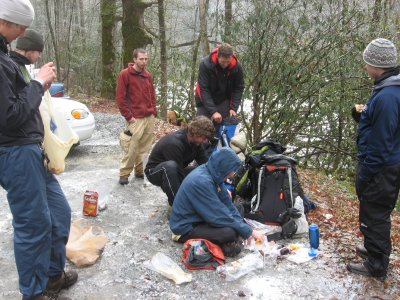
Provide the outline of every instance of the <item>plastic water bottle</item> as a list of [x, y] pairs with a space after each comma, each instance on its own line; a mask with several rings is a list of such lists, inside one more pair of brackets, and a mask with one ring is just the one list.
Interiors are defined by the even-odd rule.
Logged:
[[309, 227], [309, 234], [310, 248], [309, 255], [312, 256], [316, 256], [318, 252], [317, 250], [319, 246], [319, 230], [318, 225], [314, 224], [311, 224]]

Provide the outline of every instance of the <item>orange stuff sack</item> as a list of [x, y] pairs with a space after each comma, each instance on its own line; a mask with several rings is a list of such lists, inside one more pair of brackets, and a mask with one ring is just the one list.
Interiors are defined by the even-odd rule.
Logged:
[[181, 260], [185, 265], [187, 269], [196, 270], [207, 269], [214, 270], [220, 265], [225, 264], [225, 257], [221, 248], [221, 247], [205, 239], [190, 239], [185, 242], [183, 248], [183, 255]]

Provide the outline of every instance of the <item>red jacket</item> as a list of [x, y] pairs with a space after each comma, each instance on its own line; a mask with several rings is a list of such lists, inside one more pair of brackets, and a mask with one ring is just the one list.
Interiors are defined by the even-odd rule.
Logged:
[[151, 75], [148, 71], [144, 70], [140, 73], [136, 72], [133, 67], [134, 63], [129, 63], [127, 68], [121, 71], [118, 77], [116, 92], [116, 99], [118, 107], [122, 116], [128, 121], [133, 117], [136, 118], [143, 118], [152, 115], [157, 116], [156, 107], [156, 101], [155, 92], [152, 80]]

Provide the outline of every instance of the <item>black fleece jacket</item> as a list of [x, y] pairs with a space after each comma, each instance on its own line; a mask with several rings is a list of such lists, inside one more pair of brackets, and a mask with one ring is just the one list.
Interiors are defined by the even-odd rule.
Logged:
[[43, 125], [39, 111], [39, 107], [43, 96], [43, 88], [39, 82], [33, 81], [27, 85], [17, 64], [9, 57], [6, 39], [0, 34], [0, 146], [25, 145], [25, 144], [42, 143], [44, 131]]

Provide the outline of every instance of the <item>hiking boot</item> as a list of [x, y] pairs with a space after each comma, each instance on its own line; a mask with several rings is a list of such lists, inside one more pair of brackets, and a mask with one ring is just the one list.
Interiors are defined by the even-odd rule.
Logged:
[[39, 294], [41, 295], [36, 295], [36, 296], [30, 299], [31, 300], [72, 300], [71, 298], [64, 296], [63, 296], [56, 294], [51, 296], [47, 296], [43, 294]]
[[53, 297], [54, 295], [59, 293], [61, 289], [64, 289], [68, 288], [77, 282], [78, 276], [77, 272], [72, 270], [68, 271], [64, 271], [61, 275], [54, 277], [50, 277], [46, 287], [46, 295], [50, 297]]
[[232, 243], [227, 243], [223, 244], [221, 248], [222, 248], [223, 252], [226, 257], [234, 257], [238, 255], [241, 251], [241, 247], [239, 243], [235, 242], [230, 242]]
[[368, 257], [368, 252], [364, 246], [360, 244], [356, 246], [356, 254], [362, 258], [365, 259], [369, 258]]
[[379, 279], [385, 279], [386, 275], [387, 277], [386, 271], [381, 272], [383, 273], [377, 274], [373, 274], [366, 266], [367, 262], [362, 262], [364, 263], [349, 263], [347, 266], [347, 270], [352, 273], [356, 274], [361, 275], [378, 278]]
[[365, 263], [364, 262], [362, 263], [351, 263], [347, 264], [347, 270], [352, 273], [360, 275], [368, 276], [372, 276], [372, 275], [369, 270], [365, 267]]
[[128, 178], [127, 176], [120, 176], [119, 180], [119, 184], [124, 185], [128, 184], [129, 183]]
[[140, 179], [144, 179], [144, 174], [142, 173], [141, 174], [137, 174], [133, 175], [136, 176], [134, 177]]

